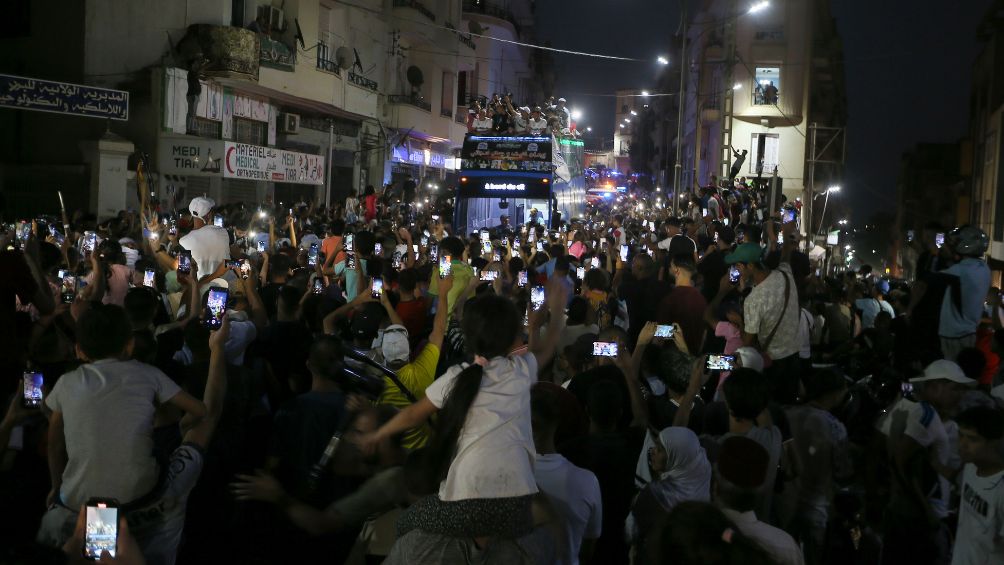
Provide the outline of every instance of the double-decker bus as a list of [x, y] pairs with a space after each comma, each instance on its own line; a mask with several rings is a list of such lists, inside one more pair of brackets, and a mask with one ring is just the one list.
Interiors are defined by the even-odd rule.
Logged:
[[557, 229], [556, 217], [566, 220], [582, 216], [585, 211], [585, 183], [583, 175], [584, 145], [582, 141], [571, 139], [557, 139], [552, 136], [494, 136], [467, 134], [461, 152], [462, 162], [456, 196], [454, 227], [463, 234], [498, 226], [502, 215], [509, 216], [511, 225], [520, 225], [530, 220], [532, 210], [537, 210], [537, 221], [550, 228]]

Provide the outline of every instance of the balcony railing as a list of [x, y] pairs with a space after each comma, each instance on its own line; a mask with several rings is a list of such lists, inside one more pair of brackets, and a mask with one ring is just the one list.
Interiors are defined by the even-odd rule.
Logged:
[[347, 76], [349, 82], [361, 87], [375, 92], [378, 88], [378, 83], [366, 77], [354, 73], [350, 71]]
[[388, 95], [388, 104], [404, 104], [413, 106], [429, 112], [431, 112], [431, 103], [428, 102], [420, 98], [417, 98], [411, 95]]
[[450, 22], [446, 22], [444, 26], [455, 32], [460, 42], [468, 47], [473, 50], [476, 50], [476, 45], [472, 38], [471, 34], [464, 35], [457, 30]]
[[434, 13], [422, 3], [416, 0], [393, 0], [393, 7], [406, 7], [414, 9], [425, 16], [431, 21], [436, 22], [436, 17]]
[[499, 19], [509, 22], [514, 28], [517, 34], [520, 35], [520, 26], [512, 12], [504, 6], [483, 0], [463, 0], [462, 7], [464, 12], [487, 15]]
[[322, 42], [317, 45], [316, 69], [332, 73], [340, 77], [340, 69], [336, 61], [332, 59], [335, 55], [333, 50], [329, 46]]

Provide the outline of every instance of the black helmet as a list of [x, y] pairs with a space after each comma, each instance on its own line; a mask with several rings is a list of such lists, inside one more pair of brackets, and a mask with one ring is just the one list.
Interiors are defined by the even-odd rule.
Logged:
[[956, 253], [963, 256], [980, 257], [986, 253], [989, 247], [989, 238], [983, 230], [977, 227], [970, 225], [965, 225], [955, 229], [948, 234], [947, 242], [951, 249]]

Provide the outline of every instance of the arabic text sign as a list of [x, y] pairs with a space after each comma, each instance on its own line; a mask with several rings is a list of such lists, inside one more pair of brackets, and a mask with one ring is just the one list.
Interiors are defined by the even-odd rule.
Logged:
[[0, 74], [0, 107], [4, 107], [119, 120], [128, 120], [129, 92], [103, 88]]
[[324, 157], [274, 148], [230, 142], [226, 142], [224, 150], [225, 154], [223, 172], [224, 178], [235, 178], [260, 181], [320, 185], [324, 184]]

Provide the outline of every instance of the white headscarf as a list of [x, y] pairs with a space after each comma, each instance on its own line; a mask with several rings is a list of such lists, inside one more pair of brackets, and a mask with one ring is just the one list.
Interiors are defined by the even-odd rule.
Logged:
[[659, 440], [667, 454], [667, 469], [654, 481], [649, 468], [648, 452], [654, 445], [651, 434], [646, 434], [645, 442], [636, 467], [636, 485], [642, 487], [649, 485], [652, 493], [664, 510], [669, 511], [678, 503], [684, 501], [709, 501], [712, 468], [707, 459], [705, 451], [694, 432], [684, 427], [668, 427], [659, 434]]

